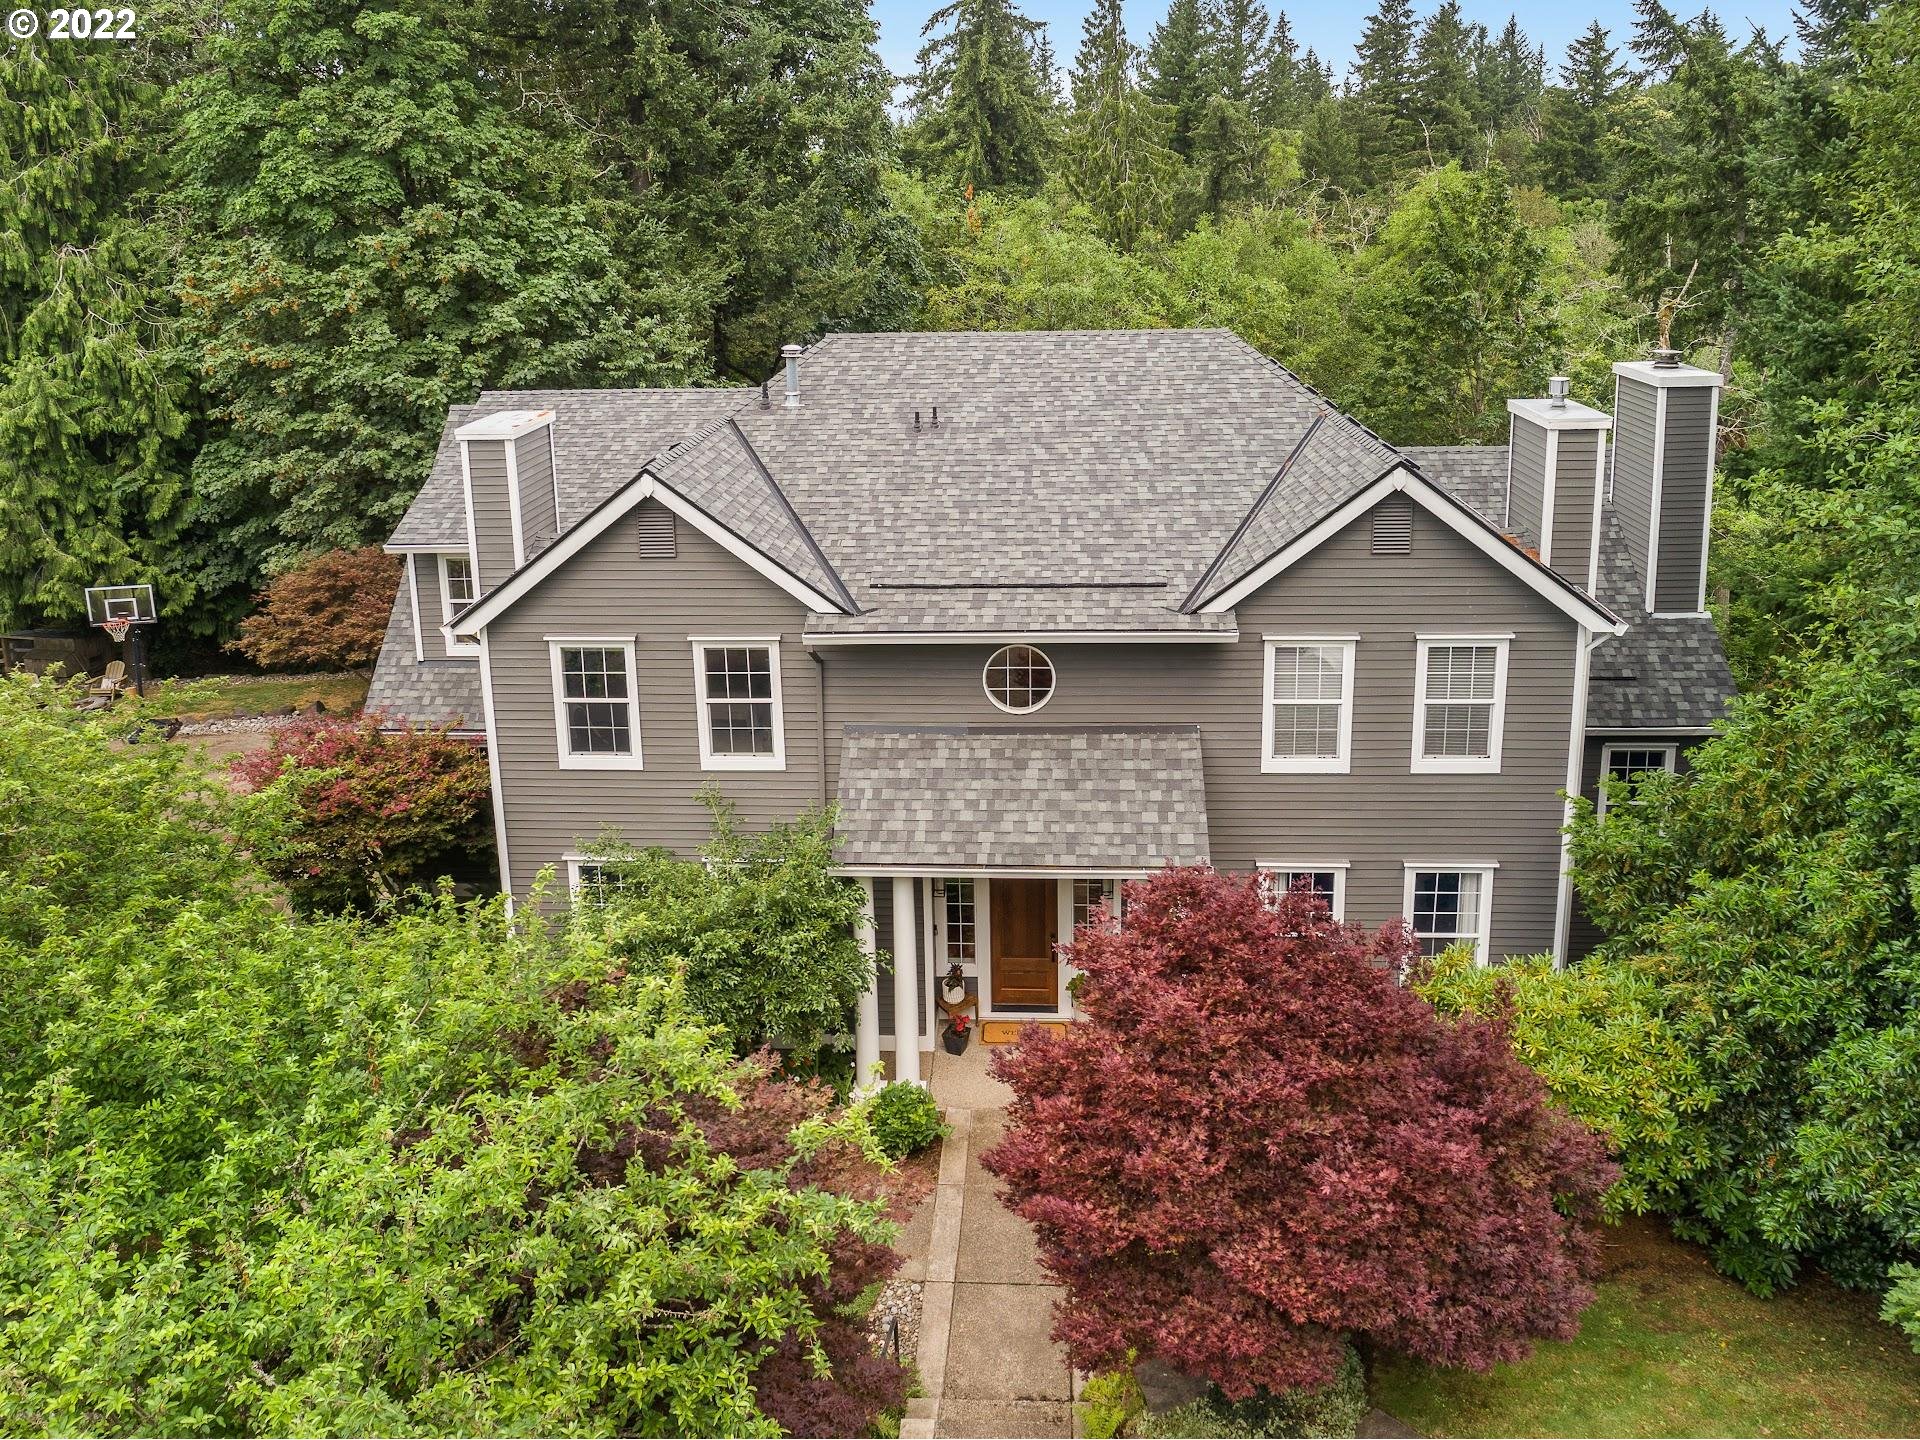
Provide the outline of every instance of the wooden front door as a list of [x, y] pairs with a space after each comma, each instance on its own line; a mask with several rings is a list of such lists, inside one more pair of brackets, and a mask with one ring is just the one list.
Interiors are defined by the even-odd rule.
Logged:
[[991, 882], [991, 1001], [995, 1008], [1010, 1006], [1035, 1007], [1051, 1011], [1058, 1008], [1058, 965], [1054, 952], [1057, 930], [1056, 882], [1052, 880], [995, 878]]

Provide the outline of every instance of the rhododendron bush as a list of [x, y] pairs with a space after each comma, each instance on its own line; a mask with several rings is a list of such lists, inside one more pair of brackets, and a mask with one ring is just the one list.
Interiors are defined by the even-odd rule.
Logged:
[[1469, 1016], [1445, 1020], [1395, 978], [1414, 956], [1403, 926], [1372, 935], [1336, 922], [1304, 891], [1265, 904], [1256, 881], [1185, 868], [1127, 886], [1125, 927], [1083, 927], [1070, 949], [1084, 1021], [1055, 1036], [1034, 1030], [992, 1067], [1014, 1089], [1008, 1136], [983, 1157], [1015, 1210], [1037, 1227], [1042, 1265], [1066, 1288], [1054, 1332], [1086, 1370], [1125, 1364], [1130, 1349], [1216, 1382], [1228, 1396], [1331, 1382], [1349, 1336], [1372, 1347], [1475, 1370], [1526, 1356], [1536, 1339], [1572, 1337], [1596, 1276], [1598, 1200], [1617, 1175], [1598, 1136], [1550, 1105], [1540, 1080], [1516, 1058], [1499, 1023]]
[[383, 732], [373, 718], [353, 720], [313, 720], [276, 731], [267, 748], [236, 760], [233, 770], [246, 786], [284, 809], [254, 842], [258, 858], [304, 909], [366, 908], [415, 884], [427, 883], [490, 842], [486, 819], [491, 780], [485, 754], [473, 744], [440, 730]]

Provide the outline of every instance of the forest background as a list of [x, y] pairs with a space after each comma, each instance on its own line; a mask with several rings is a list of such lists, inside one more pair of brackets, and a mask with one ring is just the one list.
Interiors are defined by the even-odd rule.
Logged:
[[955, 0], [930, 16], [915, 73], [890, 76], [860, 0], [671, 6], [568, 0], [535, 9], [500, 0], [170, 0], [142, 10], [136, 43], [9, 42], [0, 82], [0, 626], [72, 621], [87, 583], [146, 580], [160, 587], [162, 660], [223, 642], [263, 581], [312, 552], [382, 540], [422, 480], [446, 409], [486, 388], [728, 384], [764, 379], [781, 344], [843, 329], [1228, 326], [1399, 444], [1503, 441], [1506, 400], [1567, 372], [1581, 399], [1609, 404], [1609, 362], [1647, 349], [1661, 299], [1681, 295], [1674, 342], [1730, 377], [1715, 587], [1746, 679], [1796, 623], [1805, 564], [1778, 565], [1778, 517], [1754, 498], [1798, 464], [1803, 417], [1857, 381], [1842, 355], [1851, 290], [1807, 253], [1850, 225], [1841, 180], [1856, 143], [1838, 96], [1858, 73], [1867, 6], [1818, 0], [1791, 41], [1640, 3], [1631, 35], [1611, 36], [1597, 21], [1561, 56], [1546, 56], [1516, 20], [1490, 31], [1448, 0], [1426, 14], [1389, 0], [1363, 20], [1351, 56], [1318, 55], [1257, 0], [1176, 0], [1149, 36], [1129, 37], [1116, 0], [1097, 0], [1068, 62], [1013, 0]]

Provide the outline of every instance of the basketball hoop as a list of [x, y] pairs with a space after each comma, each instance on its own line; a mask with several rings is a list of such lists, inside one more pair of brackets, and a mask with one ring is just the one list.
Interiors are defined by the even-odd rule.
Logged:
[[123, 643], [133, 623], [132, 617], [115, 617], [100, 622], [100, 628], [104, 629], [111, 639], [117, 643]]

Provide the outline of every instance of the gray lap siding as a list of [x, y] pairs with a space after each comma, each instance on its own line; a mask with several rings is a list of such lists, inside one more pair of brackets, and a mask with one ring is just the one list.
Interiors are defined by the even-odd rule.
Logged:
[[[676, 559], [638, 560], [637, 515], [627, 515], [488, 628], [488, 661], [492, 675], [495, 736], [505, 805], [512, 890], [524, 897], [541, 867], [554, 866], [564, 887], [564, 854], [589, 851], [602, 830], [612, 828], [638, 846], [661, 845], [688, 854], [709, 835], [709, 817], [694, 797], [707, 778], [738, 805], [742, 822], [751, 829], [788, 819], [820, 801], [814, 666], [800, 642], [805, 609], [685, 523], [679, 524]], [[779, 637], [786, 754], [785, 771], [702, 773], [690, 636]], [[633, 638], [643, 770], [572, 770], [559, 767], [549, 635]]]
[[[1263, 859], [1347, 862], [1347, 918], [1374, 926], [1402, 912], [1404, 861], [1495, 862], [1493, 954], [1542, 952], [1552, 945], [1574, 666], [1574, 623], [1421, 511], [1410, 555], [1372, 556], [1366, 517], [1237, 607], [1241, 639], [1231, 645], [1045, 645], [1058, 675], [1054, 699], [1031, 716], [1009, 717], [986, 699], [980, 673], [993, 645], [832, 647], [826, 651], [826, 794], [836, 793], [841, 729], [852, 723], [1024, 725], [1196, 723], [1201, 726], [1212, 858], [1223, 869], [1247, 869]], [[635, 842], [692, 851], [707, 834], [707, 817], [692, 799], [701, 782], [689, 635], [780, 635], [787, 770], [711, 776], [754, 827], [789, 817], [821, 799], [817, 672], [802, 643], [803, 607], [683, 523], [676, 560], [639, 562], [630, 515], [490, 627], [489, 646], [514, 892], [524, 895], [535, 873], [612, 825]], [[1512, 633], [1500, 774], [1411, 774], [1417, 633]], [[1351, 774], [1261, 773], [1265, 634], [1357, 635]], [[644, 771], [558, 769], [547, 635], [635, 635]]]

